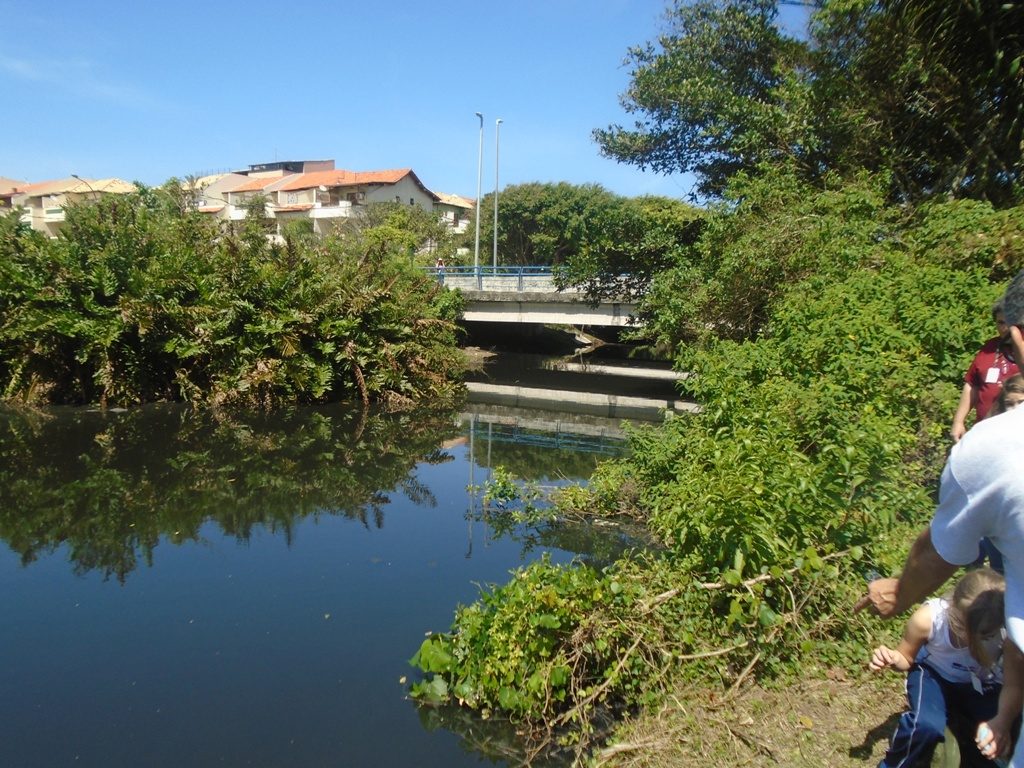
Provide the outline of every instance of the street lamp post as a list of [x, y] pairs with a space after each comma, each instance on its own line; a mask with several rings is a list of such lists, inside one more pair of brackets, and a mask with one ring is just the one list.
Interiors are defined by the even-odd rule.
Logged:
[[483, 141], [483, 116], [481, 112], [475, 113], [479, 120], [479, 139], [478, 162], [477, 191], [475, 217], [476, 221], [474, 255], [474, 272], [479, 275], [479, 254], [480, 232], [480, 214], [482, 171]]
[[90, 182], [76, 174], [71, 174], [71, 177], [76, 179], [86, 185], [90, 192], [94, 199], [97, 194], [95, 189], [92, 187]]
[[500, 128], [500, 124], [504, 121], [499, 117], [496, 121], [496, 143], [495, 166], [494, 218], [493, 235], [493, 266], [496, 271], [497, 263], [498, 239], [498, 223], [499, 169]]

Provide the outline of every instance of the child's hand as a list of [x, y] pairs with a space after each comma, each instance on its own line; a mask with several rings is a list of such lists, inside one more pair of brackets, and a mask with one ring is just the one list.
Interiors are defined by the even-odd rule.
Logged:
[[898, 651], [889, 648], [883, 645], [878, 647], [873, 651], [869, 666], [871, 670], [877, 672], [890, 667], [900, 671], [907, 672], [910, 668], [910, 662]]
[[991, 760], [998, 758], [1008, 751], [1011, 743], [1010, 738], [1010, 730], [997, 716], [990, 721], [980, 723], [977, 730], [975, 739], [977, 747], [983, 756]]

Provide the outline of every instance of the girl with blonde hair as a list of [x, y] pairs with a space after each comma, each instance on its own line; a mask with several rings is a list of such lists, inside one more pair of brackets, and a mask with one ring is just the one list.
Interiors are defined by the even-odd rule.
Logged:
[[[882, 645], [873, 651], [869, 666], [874, 672], [889, 668], [907, 673], [906, 690], [909, 708], [901, 716], [889, 748], [878, 768], [906, 768], [929, 756], [936, 745], [941, 742], [950, 716], [969, 724], [972, 737], [980, 723], [990, 721], [996, 714], [1003, 681], [1001, 660], [1004, 637], [1004, 606], [1005, 584], [1003, 576], [988, 568], [980, 568], [969, 572], [958, 582], [951, 596], [929, 599], [910, 616], [899, 646], [895, 650]], [[966, 764], [992, 765], [970, 742], [960, 752]], [[1007, 731], [995, 735], [997, 741], [1011, 739]]]

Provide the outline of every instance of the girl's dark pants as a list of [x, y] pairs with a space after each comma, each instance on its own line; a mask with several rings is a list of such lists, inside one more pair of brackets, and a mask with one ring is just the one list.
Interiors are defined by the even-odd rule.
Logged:
[[[981, 695], [968, 683], [952, 683], [944, 679], [926, 664], [915, 663], [907, 674], [906, 689], [909, 709], [901, 715], [889, 748], [878, 768], [911, 768], [923, 760], [926, 765], [936, 745], [943, 741], [947, 720], [955, 733], [959, 730], [962, 765], [992, 767], [992, 762], [982, 756], [973, 743], [974, 730], [978, 723], [991, 719], [997, 712], [999, 688], [995, 687]], [[954, 723], [962, 724], [960, 728], [953, 728]]]

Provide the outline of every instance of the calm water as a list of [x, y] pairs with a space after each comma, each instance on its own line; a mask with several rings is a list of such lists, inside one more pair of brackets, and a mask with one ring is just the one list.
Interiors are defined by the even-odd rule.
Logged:
[[553, 561], [568, 561], [577, 553], [611, 558], [624, 542], [583, 527], [509, 531], [486, 520], [466, 485], [481, 482], [498, 463], [542, 482], [587, 476], [599, 455], [615, 451], [615, 441], [588, 435], [581, 441], [499, 424], [491, 416], [465, 415], [368, 416], [339, 407], [247, 417], [219, 417], [170, 407], [106, 414], [71, 409], [28, 414], [0, 410], [0, 766], [438, 766], [503, 765], [501, 734], [458, 712], [421, 709], [406, 699], [402, 676], [416, 676], [407, 663], [427, 630], [447, 630], [455, 604], [473, 601], [481, 583], [506, 581], [508, 570], [550, 551]]

